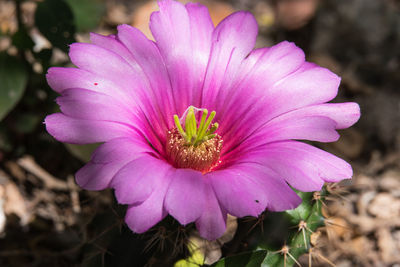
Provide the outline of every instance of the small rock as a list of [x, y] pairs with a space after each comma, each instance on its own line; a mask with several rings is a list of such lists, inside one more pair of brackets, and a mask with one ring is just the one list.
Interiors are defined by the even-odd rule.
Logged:
[[363, 236], [361, 236], [353, 239], [349, 244], [349, 250], [350, 250], [356, 255], [367, 255], [374, 250], [374, 246], [371, 241], [367, 237]]
[[372, 191], [369, 191], [362, 193], [357, 202], [357, 204], [358, 214], [362, 215], [366, 215], [367, 213], [367, 208], [368, 208], [370, 203], [374, 198], [376, 194], [376, 191]]
[[356, 174], [353, 180], [354, 182], [354, 186], [361, 189], [373, 190], [376, 188], [377, 180], [376, 178], [363, 174]]
[[368, 208], [368, 212], [373, 215], [379, 218], [383, 218], [388, 219], [400, 216], [400, 200], [393, 197], [391, 194], [387, 193], [379, 193], [371, 202], [369, 207]]
[[379, 184], [382, 189], [391, 192], [396, 192], [398, 193], [397, 196], [400, 192], [400, 171], [396, 170], [388, 170], [383, 174], [379, 180]]
[[378, 246], [381, 253], [381, 257], [383, 262], [389, 264], [399, 260], [399, 256], [397, 252], [395, 240], [393, 238], [388, 228], [382, 228], [377, 231], [376, 235], [378, 240]]

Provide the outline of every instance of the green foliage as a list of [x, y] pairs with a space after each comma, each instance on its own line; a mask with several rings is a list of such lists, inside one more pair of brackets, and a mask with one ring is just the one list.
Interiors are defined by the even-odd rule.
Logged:
[[17, 114], [15, 120], [15, 126], [16, 130], [20, 133], [29, 133], [33, 132], [37, 125], [41, 122], [42, 117], [41, 119], [37, 114], [31, 113], [25, 113], [21, 114]]
[[302, 220], [303, 220], [309, 216], [312, 209], [312, 204], [309, 200], [312, 196], [312, 192], [298, 192], [298, 194], [303, 200], [301, 204], [295, 209], [286, 211], [286, 213], [290, 219], [291, 223], [297, 224]]
[[15, 57], [10, 56], [5, 53], [0, 53], [0, 118], [1, 121], [13, 108], [18, 102], [22, 96], [26, 87], [27, 82], [28, 78], [28, 73], [25, 67], [24, 63]]
[[68, 45], [74, 42], [75, 27], [73, 14], [69, 6], [65, 1], [61, 0], [46, 0], [39, 3], [36, 10], [35, 17], [35, 21], [36, 25], [40, 31], [52, 44], [54, 46], [66, 52], [68, 51]]
[[78, 31], [87, 31], [93, 29], [98, 26], [102, 16], [105, 11], [105, 7], [103, 3], [99, 0], [65, 0], [70, 6], [73, 12], [74, 16], [74, 20]]
[[273, 250], [264, 245], [260, 246], [263, 240], [258, 240], [259, 247], [255, 250], [222, 259], [213, 265], [213, 267], [221, 267], [252, 266], [275, 267], [289, 267], [294, 265], [300, 256], [308, 252], [311, 247], [310, 240], [311, 233], [324, 224], [324, 219], [321, 213], [321, 200], [313, 200], [313, 193], [309, 192], [305, 193], [299, 191], [298, 194], [303, 200], [302, 204], [295, 209], [286, 211], [282, 213], [290, 225], [294, 226], [290, 228], [288, 237], [286, 240], [286, 245], [282, 244], [282, 249]]
[[[12, 44], [17, 50], [16, 55], [12, 56], [4, 52], [0, 54], [0, 121], [4, 118], [16, 105], [20, 101], [18, 109], [9, 120], [3, 122], [4, 128], [0, 134], [0, 148], [9, 151], [14, 151], [12, 143], [15, 136], [32, 134], [39, 129], [40, 124], [46, 114], [53, 112], [54, 100], [54, 92], [49, 90], [45, 77], [42, 73], [35, 73], [40, 65], [43, 72], [53, 65], [52, 59], [54, 54], [54, 48], [60, 49], [64, 52], [68, 52], [68, 45], [75, 42], [74, 36], [77, 30], [82, 31], [87, 31], [96, 27], [105, 11], [104, 0], [45, 0], [37, 2], [34, 16], [35, 20], [35, 27], [46, 37], [52, 46], [38, 51], [33, 50], [35, 44], [29, 33], [32, 25], [25, 25], [22, 16], [21, 7], [22, 1], [16, 0], [17, 10], [15, 15], [18, 25], [18, 31], [11, 35], [4, 33], [4, 35], [10, 37]], [[99, 145], [93, 144], [84, 146], [66, 145], [69, 152], [82, 161], [87, 162], [92, 152]], [[57, 66], [63, 66], [67, 62], [56, 61]], [[42, 112], [38, 112], [39, 108], [45, 108], [49, 110]], [[25, 93], [25, 88], [30, 88]]]
[[21, 27], [12, 37], [12, 43], [19, 49], [25, 50], [28, 49], [32, 49], [34, 45], [34, 43], [24, 27]]

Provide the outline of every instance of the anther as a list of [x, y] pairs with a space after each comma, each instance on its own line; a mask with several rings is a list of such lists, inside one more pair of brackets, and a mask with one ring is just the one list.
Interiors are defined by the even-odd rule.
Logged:
[[[175, 128], [167, 132], [167, 137], [166, 150], [169, 161], [177, 168], [190, 168], [200, 171], [204, 173], [209, 171], [220, 163], [220, 156], [222, 145], [222, 138], [216, 132], [219, 126], [218, 122], [211, 124], [217, 112], [213, 111], [209, 114], [207, 109], [196, 109], [196, 112], [202, 112], [200, 122], [197, 121], [194, 107], [190, 106], [185, 113], [186, 117], [179, 119], [178, 115], [174, 115]], [[184, 120], [184, 127], [180, 124]]]

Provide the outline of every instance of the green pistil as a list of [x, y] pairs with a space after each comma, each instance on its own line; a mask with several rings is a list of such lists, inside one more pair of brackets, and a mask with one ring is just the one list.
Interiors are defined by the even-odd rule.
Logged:
[[202, 113], [201, 120], [198, 126], [193, 106], [189, 106], [187, 114], [185, 120], [185, 131], [181, 124], [177, 115], [174, 115], [174, 121], [177, 128], [182, 137], [185, 139], [187, 145], [191, 145], [196, 146], [200, 144], [205, 141], [212, 139], [216, 136], [215, 132], [218, 128], [219, 124], [215, 123], [210, 126], [216, 114], [213, 110], [208, 117], [208, 109], [202, 109]]

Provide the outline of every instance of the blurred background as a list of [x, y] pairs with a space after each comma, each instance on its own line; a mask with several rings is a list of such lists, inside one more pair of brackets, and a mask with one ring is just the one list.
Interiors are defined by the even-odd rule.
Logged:
[[[59, 143], [47, 134], [42, 123], [46, 114], [57, 112], [56, 95], [46, 84], [45, 73], [50, 66], [68, 66], [68, 44], [75, 42], [89, 42], [89, 31], [105, 34], [115, 33], [116, 26], [125, 23], [137, 27], [151, 37], [148, 25], [150, 13], [157, 9], [156, 1], [98, 0], [0, 0], [0, 266], [145, 266], [169, 266], [189, 253], [178, 237], [170, 243], [164, 227], [157, 227], [144, 235], [134, 235], [123, 223], [124, 206], [117, 206], [111, 191], [91, 192], [80, 190], [75, 183], [73, 175], [89, 158], [94, 146], [76, 146]], [[328, 68], [343, 78], [336, 102], [354, 101], [360, 104], [362, 113], [360, 121], [353, 127], [341, 132], [341, 138], [337, 143], [316, 145], [350, 161], [355, 171], [353, 180], [328, 187], [331, 193], [322, 206], [327, 225], [314, 232], [312, 255], [304, 255], [299, 262], [308, 267], [310, 258], [313, 266], [400, 266], [400, 0], [230, 0], [222, 1], [199, 1], [208, 7], [215, 25], [235, 10], [250, 10], [255, 16], [259, 25], [258, 47], [270, 46], [284, 40], [293, 41], [305, 51], [308, 60]], [[208, 244], [205, 250], [209, 264], [220, 257], [245, 251], [253, 237], [264, 225], [263, 234], [268, 237], [269, 226], [274, 219], [272, 215], [259, 221], [231, 219], [228, 224], [230, 233], [218, 243]], [[168, 218], [166, 224], [178, 226]], [[182, 228], [182, 234], [191, 234]]]

